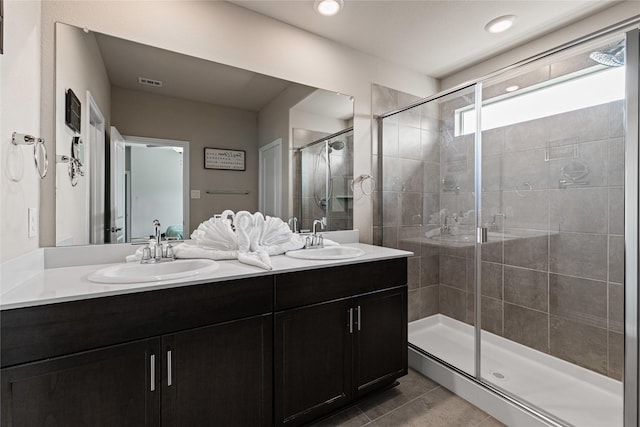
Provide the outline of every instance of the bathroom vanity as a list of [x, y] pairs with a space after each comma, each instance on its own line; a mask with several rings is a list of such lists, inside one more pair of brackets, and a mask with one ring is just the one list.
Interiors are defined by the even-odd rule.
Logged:
[[[55, 425], [76, 426], [243, 426], [300, 425], [327, 414], [373, 390], [385, 387], [407, 373], [407, 257], [411, 253], [366, 245], [356, 245], [366, 250], [366, 255], [355, 260], [313, 261], [274, 257], [274, 270], [265, 271], [228, 261], [211, 277], [162, 285], [120, 287], [97, 285], [98, 290], [76, 297], [67, 294], [60, 300], [48, 290], [48, 298], [20, 304], [6, 305], [0, 314], [1, 341], [2, 427]], [[85, 267], [68, 268], [66, 274], [78, 289], [88, 287]]]

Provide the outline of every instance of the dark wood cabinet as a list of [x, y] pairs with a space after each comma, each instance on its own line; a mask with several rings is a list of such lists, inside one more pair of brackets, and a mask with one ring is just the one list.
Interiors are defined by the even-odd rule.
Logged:
[[368, 392], [387, 386], [407, 373], [407, 305], [406, 260], [390, 260], [383, 262], [344, 266], [324, 270], [320, 275], [315, 272], [298, 272], [276, 277], [276, 308], [274, 334], [274, 420], [276, 426], [296, 426], [304, 424], [349, 403]]
[[407, 339], [407, 288], [398, 288], [356, 298], [354, 302], [355, 308], [355, 321], [357, 332], [354, 336], [356, 343], [354, 347], [354, 389], [357, 397], [375, 389], [384, 386], [393, 380], [407, 373], [408, 350]]
[[272, 361], [272, 315], [265, 315], [206, 327], [166, 336], [162, 338], [163, 371], [162, 376], [162, 427], [267, 426], [272, 426], [272, 383], [271, 379]]
[[54, 426], [77, 427], [148, 427], [159, 426], [160, 393], [155, 384], [159, 368], [153, 361], [159, 350], [159, 340], [150, 339], [77, 354], [1, 370], [2, 396], [2, 427], [31, 427]]
[[277, 425], [300, 425], [347, 403], [352, 398], [351, 372], [352, 350], [352, 337], [349, 331], [348, 300], [340, 301], [291, 310], [275, 314], [275, 393], [276, 399], [275, 418]]
[[0, 311], [0, 427], [176, 427], [301, 425], [323, 416], [373, 390], [388, 385], [407, 372], [407, 259], [398, 258], [225, 281]]

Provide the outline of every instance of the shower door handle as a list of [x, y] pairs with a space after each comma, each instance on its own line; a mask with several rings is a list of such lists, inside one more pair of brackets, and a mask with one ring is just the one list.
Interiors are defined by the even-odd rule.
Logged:
[[479, 227], [477, 230], [477, 243], [486, 243], [488, 240], [488, 228], [486, 227]]

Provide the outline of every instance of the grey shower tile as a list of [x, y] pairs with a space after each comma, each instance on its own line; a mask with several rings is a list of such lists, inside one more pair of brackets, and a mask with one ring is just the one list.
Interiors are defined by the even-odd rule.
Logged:
[[458, 289], [443, 285], [439, 285], [439, 309], [440, 313], [449, 317], [462, 321], [466, 321], [466, 292]]
[[492, 298], [482, 297], [482, 313], [481, 324], [483, 330], [502, 336], [503, 334], [503, 302]]
[[503, 202], [506, 209], [500, 213], [509, 213], [504, 223], [507, 230], [513, 228], [519, 228], [539, 230], [549, 230], [549, 191], [545, 190], [529, 190], [527, 187], [518, 189], [518, 191], [507, 191], [503, 192]]
[[500, 155], [504, 152], [505, 136], [505, 128], [503, 127], [487, 130], [482, 132], [482, 154], [483, 158], [486, 156], [495, 156]]
[[385, 155], [383, 158], [383, 174], [382, 191], [393, 191], [398, 192], [402, 191], [403, 182], [403, 172], [401, 168], [401, 159]]
[[420, 289], [416, 289], [408, 291], [408, 321], [411, 322], [420, 319], [421, 306]]
[[399, 153], [399, 128], [397, 124], [391, 123], [385, 121], [383, 126], [382, 155], [387, 156], [398, 157]]
[[[422, 112], [420, 107], [412, 108], [397, 114], [398, 118], [399, 125], [411, 126], [416, 128], [420, 128], [420, 124]], [[398, 101], [401, 106], [405, 106], [410, 104], [419, 100], [419, 97], [403, 92], [398, 92]]]
[[504, 302], [504, 337], [543, 352], [549, 353], [548, 338], [549, 338], [548, 331], [549, 323], [548, 314]]
[[422, 193], [402, 193], [400, 196], [400, 215], [401, 225], [406, 226], [421, 226], [423, 221], [422, 214], [423, 201], [422, 198]]
[[565, 318], [573, 321], [603, 328], [607, 328], [607, 286], [606, 282], [597, 281], [580, 278], [551, 274], [549, 275], [549, 310], [551, 314]]
[[609, 156], [608, 161], [609, 165], [608, 172], [608, 186], [624, 186], [624, 173], [625, 169], [624, 166], [625, 162], [624, 151], [624, 138], [614, 138], [609, 141]]
[[608, 303], [609, 307], [608, 311], [609, 315], [608, 327], [611, 332], [624, 333], [624, 287], [622, 284], [612, 283], [608, 283]]
[[[438, 163], [440, 160], [440, 151], [439, 134], [437, 130], [423, 129], [421, 132], [422, 160], [432, 162]], [[423, 122], [425, 120], [423, 117]]]
[[625, 100], [620, 100], [609, 103], [609, 138], [624, 137], [625, 126], [624, 105]]
[[428, 162], [423, 162], [423, 181], [422, 190], [426, 193], [440, 193], [440, 180], [441, 168], [440, 164], [436, 163]]
[[550, 338], [551, 354], [555, 356], [570, 362], [605, 375], [607, 374], [607, 333], [606, 329], [575, 322], [567, 319], [555, 316], [550, 316]]
[[421, 318], [428, 317], [435, 314], [439, 313], [439, 285], [431, 285], [433, 286], [424, 287], [420, 289], [421, 307], [421, 312], [420, 314]]
[[498, 191], [502, 189], [503, 169], [503, 156], [501, 155], [484, 156], [483, 152], [482, 169], [482, 185], [483, 191]]
[[393, 411], [373, 421], [369, 426], [376, 427], [417, 426], [424, 427], [461, 426], [474, 426], [485, 420], [488, 416], [487, 414], [461, 398], [442, 388], [442, 386], [428, 392]]
[[419, 128], [410, 126], [400, 125], [399, 130], [399, 140], [398, 145], [399, 157], [409, 159], [418, 160], [422, 160], [421, 130]]
[[620, 187], [615, 187], [613, 188], [609, 188], [609, 233], [623, 235], [624, 233], [624, 189]]
[[402, 192], [423, 192], [423, 161], [417, 160], [401, 159], [398, 165], [401, 169], [400, 178], [401, 176], [401, 182], [400, 186]]
[[547, 234], [542, 236], [517, 238], [504, 241], [504, 261], [505, 265], [510, 265], [544, 271], [548, 268], [549, 247]]
[[424, 246], [422, 247], [421, 266], [421, 275], [420, 273], [421, 281], [420, 286], [422, 287], [438, 284], [440, 281], [439, 264], [439, 255], [431, 255], [429, 249]]
[[[560, 179], [570, 180], [577, 176], [570, 172], [565, 168], [585, 167], [588, 172], [585, 177], [576, 178], [576, 182], [584, 182], [580, 187], [602, 187], [607, 185], [608, 165], [607, 153], [608, 147], [608, 139], [591, 142], [581, 143], [577, 146], [579, 154], [577, 158], [568, 158], [549, 161], [549, 165], [550, 188], [560, 189]], [[571, 141], [578, 141], [575, 138]]]
[[496, 241], [487, 243], [482, 245], [482, 259], [483, 261], [499, 263], [503, 263], [503, 248], [504, 244], [502, 240]]
[[485, 296], [500, 300], [502, 300], [503, 294], [503, 265], [495, 263], [483, 262], [481, 266], [482, 272], [481, 292], [484, 297]]
[[423, 193], [423, 205], [422, 209], [423, 219], [423, 224], [431, 224], [435, 226], [439, 227], [440, 198], [438, 193]]
[[619, 283], [624, 283], [624, 236], [610, 235], [609, 238], [609, 281]]
[[414, 256], [408, 258], [407, 272], [408, 276], [408, 288], [411, 290], [419, 288], [421, 280], [420, 276], [421, 270], [421, 257]]
[[398, 248], [398, 227], [394, 226], [390, 227], [382, 227], [382, 246], [392, 248]]
[[505, 266], [504, 271], [504, 301], [545, 312], [548, 312], [548, 273], [541, 271]]
[[526, 151], [510, 152], [504, 154], [503, 159], [503, 167], [502, 188], [506, 191], [513, 191], [517, 190], [522, 191], [530, 188], [533, 190], [543, 190], [549, 188], [549, 177], [548, 172], [549, 164], [545, 160], [545, 149], [530, 149]]
[[398, 249], [409, 251], [414, 253], [415, 256], [421, 256], [421, 245], [420, 240], [422, 235], [420, 226], [404, 226], [398, 228]]
[[400, 106], [398, 99], [398, 91], [378, 84], [372, 84], [372, 109], [374, 115], [380, 115], [392, 110]]
[[[546, 127], [540, 123], [540, 120], [532, 120], [505, 127], [505, 153], [510, 152], [523, 152], [527, 150], [540, 149], [544, 149], [549, 138]], [[544, 151], [543, 158], [544, 160]]]
[[583, 277], [598, 280], [607, 280], [607, 235], [572, 233], [559, 233], [550, 235], [550, 255], [549, 253], [550, 264], [549, 268], [551, 272], [565, 275]]
[[400, 193], [392, 191], [384, 191], [382, 194], [383, 204], [382, 202], [383, 223], [382, 225], [387, 227], [391, 226], [395, 226], [399, 225], [400, 203], [399, 204]]
[[439, 271], [440, 279], [440, 283], [460, 289], [466, 289], [467, 285], [467, 269], [466, 265], [467, 261], [465, 258], [461, 258], [446, 256], [441, 256], [440, 259]]
[[369, 396], [358, 402], [357, 406], [369, 419], [374, 420], [390, 412], [425, 393], [426, 393], [439, 387], [439, 385], [430, 379], [409, 368], [407, 375], [399, 379], [399, 385], [395, 387]]
[[624, 335], [621, 333], [610, 332], [608, 334], [608, 376], [617, 380], [623, 380], [624, 366]]
[[572, 232], [595, 233], [606, 234], [608, 229], [608, 189], [606, 188], [586, 188], [580, 189], [576, 188], [560, 190], [550, 190], [550, 229], [555, 230]]

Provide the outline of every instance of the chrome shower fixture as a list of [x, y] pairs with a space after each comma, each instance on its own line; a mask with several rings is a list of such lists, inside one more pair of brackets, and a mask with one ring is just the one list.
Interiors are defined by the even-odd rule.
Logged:
[[345, 143], [344, 142], [339, 140], [334, 140], [336, 141], [331, 142], [328, 144], [329, 148], [329, 152], [331, 152], [333, 150], [341, 150], [345, 147]]
[[622, 43], [610, 49], [603, 52], [598, 51], [592, 52], [589, 56], [590, 58], [600, 64], [611, 67], [615, 67], [624, 66], [625, 62], [625, 46], [623, 41]]

